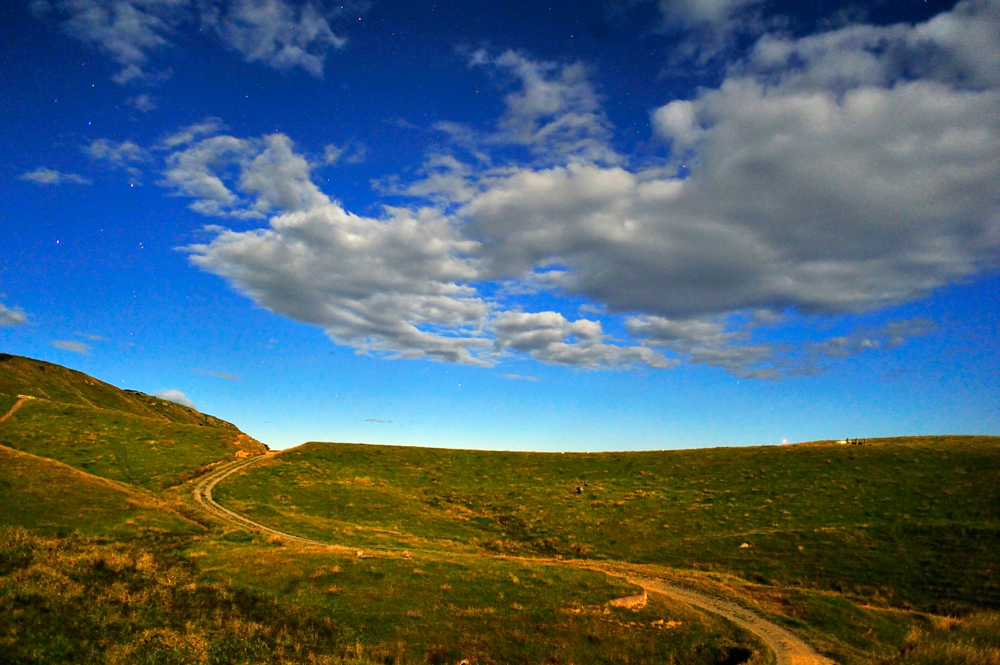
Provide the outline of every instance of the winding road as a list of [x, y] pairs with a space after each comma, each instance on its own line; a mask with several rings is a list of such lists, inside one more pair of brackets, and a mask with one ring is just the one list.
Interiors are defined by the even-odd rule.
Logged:
[[[651, 593], [660, 594], [723, 617], [758, 636], [775, 654], [777, 665], [834, 665], [833, 661], [820, 655], [809, 645], [789, 631], [758, 614], [734, 602], [702, 593], [670, 583], [662, 579], [640, 576], [593, 567], [591, 569], [624, 578]], [[356, 552], [359, 557], [364, 553], [356, 549], [301, 537], [279, 531], [258, 523], [221, 505], [212, 498], [212, 490], [224, 479], [263, 459], [269, 458], [278, 453], [268, 453], [222, 466], [207, 475], [195, 484], [194, 499], [208, 512], [239, 527], [300, 543], [328, 548], [340, 552]]]

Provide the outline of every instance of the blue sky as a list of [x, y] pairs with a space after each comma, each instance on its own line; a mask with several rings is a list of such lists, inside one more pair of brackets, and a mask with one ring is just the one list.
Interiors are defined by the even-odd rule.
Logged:
[[913, 434], [999, 432], [1000, 1], [775, 3], [758, 0], [635, 0], [537, 3], [393, 2], [338, 3], [284, 0], [33, 0], [0, 7], [2, 38], [0, 324], [2, 351], [59, 362], [113, 383], [196, 405], [278, 448], [313, 440], [536, 450], [654, 449]]

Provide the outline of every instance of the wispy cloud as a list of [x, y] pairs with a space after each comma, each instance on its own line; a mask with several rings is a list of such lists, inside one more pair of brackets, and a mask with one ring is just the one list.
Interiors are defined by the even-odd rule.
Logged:
[[364, 144], [356, 140], [350, 140], [339, 146], [332, 144], [325, 146], [324, 150], [323, 163], [327, 165], [334, 165], [342, 163], [347, 164], [357, 164], [365, 161], [366, 155], [366, 148]]
[[523, 380], [532, 382], [536, 382], [539, 380], [537, 377], [533, 376], [514, 374], [505, 374], [504, 377], [509, 379], [516, 380]]
[[97, 139], [81, 147], [81, 151], [93, 160], [106, 163], [113, 168], [122, 170], [134, 177], [138, 177], [142, 173], [137, 166], [148, 162], [150, 158], [148, 152], [133, 141], [123, 141], [119, 142], [107, 139]]
[[371, 418], [367, 418], [363, 421], [368, 423], [383, 424], [390, 424], [394, 422], [393, 420], [387, 420]]
[[0, 326], [12, 327], [28, 323], [28, 318], [22, 309], [16, 306], [12, 308], [0, 302]]
[[57, 340], [52, 342], [53, 346], [62, 350], [87, 355], [93, 348], [88, 344], [76, 341], [62, 340]]
[[241, 380], [241, 377], [236, 375], [208, 370], [197, 368], [191, 370], [196, 373], [204, 374], [227, 379], [234, 380]]
[[322, 78], [327, 51], [342, 48], [347, 42], [347, 38], [335, 35], [329, 21], [339, 13], [326, 11], [324, 5], [311, 2], [295, 4], [281, 0], [234, 0], [226, 6], [205, 2], [201, 17], [202, 24], [212, 29], [226, 45], [243, 55], [247, 62], [261, 62], [275, 69], [286, 70], [299, 67], [317, 77]]
[[125, 102], [134, 108], [144, 113], [156, 110], [158, 106], [154, 97], [147, 93], [144, 93], [128, 99]]
[[66, 183], [77, 184], [92, 184], [91, 180], [80, 175], [69, 173], [64, 173], [44, 167], [40, 167], [32, 171], [22, 174], [19, 179], [31, 182], [41, 185], [57, 185]]
[[[300, 68], [317, 77], [322, 77], [327, 52], [344, 47], [348, 39], [335, 33], [332, 24], [346, 12], [356, 15], [366, 7], [361, 3], [295, 2], [280, 0], [32, 0], [30, 8], [39, 18], [54, 17], [69, 35], [103, 52], [122, 68], [112, 79], [119, 84], [154, 83], [168, 75], [167, 70], [150, 69], [151, 61], [161, 60], [185, 40], [212, 34], [227, 47], [236, 51], [248, 62], [260, 62], [279, 71]], [[150, 103], [141, 96], [134, 98], [138, 109]]]

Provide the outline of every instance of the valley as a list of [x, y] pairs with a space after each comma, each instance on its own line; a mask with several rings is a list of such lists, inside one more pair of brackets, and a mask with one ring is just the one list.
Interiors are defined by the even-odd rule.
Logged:
[[824, 441], [791, 445], [646, 452], [534, 453], [419, 448], [313, 442], [274, 453], [230, 423], [42, 361], [2, 355], [0, 366], [0, 515], [0, 641], [10, 662], [101, 661], [119, 663], [704, 663], [708, 665], [840, 663], [1000, 663], [1000, 485], [1000, 437], [944, 436], [869, 440], [863, 447]]

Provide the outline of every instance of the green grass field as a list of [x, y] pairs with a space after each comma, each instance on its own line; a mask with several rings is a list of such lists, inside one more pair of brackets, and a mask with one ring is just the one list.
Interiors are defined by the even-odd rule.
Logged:
[[213, 496], [223, 504], [273, 528], [366, 552], [294, 543], [241, 530], [204, 512], [191, 497], [195, 481], [219, 465], [267, 449], [226, 422], [47, 363], [0, 354], [0, 415], [8, 413], [22, 395], [33, 395], [0, 428], [0, 660], [14, 663], [83, 662], [134, 663], [663, 663], [719, 665], [767, 665], [774, 660], [757, 637], [713, 615], [654, 594], [634, 610], [609, 604], [639, 588], [594, 568], [656, 576], [736, 602], [791, 629], [841, 665], [1000, 665], [1000, 488], [1000, 437], [928, 437], [879, 440], [868, 446], [841, 446], [826, 442], [777, 447], [592, 454], [539, 454], [312, 443], [263, 459], [217, 485]]
[[148, 531], [182, 534], [200, 532], [201, 528], [172, 509], [170, 504], [150, 494], [123, 484], [115, 484], [59, 463], [0, 446], [0, 526], [23, 526], [38, 533], [55, 534], [83, 533], [96, 536], [125, 537]]
[[162, 489], [179, 483], [191, 477], [191, 472], [232, 456], [246, 447], [256, 452], [256, 446], [244, 444], [238, 431], [159, 420], [106, 409], [33, 400], [21, 407], [9, 421], [0, 426], [0, 444], [36, 455], [58, 460], [88, 473], [150, 489]]
[[[829, 444], [638, 453], [574, 454], [512, 453], [313, 443], [288, 451], [251, 468], [221, 486], [216, 496], [262, 523], [297, 534], [356, 545], [422, 546], [456, 550], [617, 560], [732, 573], [751, 580], [843, 592], [865, 601], [943, 612], [960, 605], [1000, 607], [1000, 487], [1000, 437], [923, 437], [879, 440], [865, 447]], [[586, 481], [582, 495], [572, 492]]]
[[0, 425], [0, 445], [58, 461], [92, 474], [149, 489], [162, 489], [179, 484], [197, 475], [214, 463], [231, 458], [237, 453], [258, 454], [266, 451], [266, 447], [244, 434], [234, 425], [183, 406], [133, 391], [123, 391], [78, 372], [40, 361], [0, 354], [0, 416], [4, 415], [17, 403], [19, 394], [36, 397], [23, 403], [8, 420]]
[[44, 361], [6, 354], [0, 354], [0, 394], [12, 403], [15, 395], [28, 395], [51, 402], [103, 409], [159, 420], [228, 429], [238, 431], [235, 426], [222, 420], [187, 407], [136, 391], [123, 390], [82, 373]]

